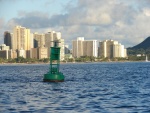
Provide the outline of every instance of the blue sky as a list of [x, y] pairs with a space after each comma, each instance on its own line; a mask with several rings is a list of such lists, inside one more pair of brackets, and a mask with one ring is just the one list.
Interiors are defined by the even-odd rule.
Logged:
[[[0, 3], [1, 4], [0, 7], [1, 13], [0, 11], [0, 16], [4, 18], [7, 21], [12, 18], [17, 17], [19, 12], [23, 11], [30, 12], [37, 11], [45, 13], [48, 13], [49, 15], [50, 16], [54, 14], [56, 14], [65, 13], [65, 9], [64, 8], [67, 3], [71, 2], [71, 0], [1, 0]], [[74, 1], [73, 3], [74, 5], [76, 0], [72, 0]]]
[[51, 30], [57, 31], [62, 33], [62, 38], [65, 38], [65, 43], [71, 45], [71, 41], [76, 39], [78, 37], [85, 37], [85, 40], [95, 40], [102, 41], [108, 39], [117, 40], [126, 47], [130, 47], [135, 45], [139, 43], [149, 36], [150, 36], [150, 8], [149, 3], [150, 5], [150, 0], [0, 0], [0, 44], [4, 43], [3, 42], [3, 35], [4, 31], [8, 31], [12, 32], [14, 26], [19, 25], [29, 28], [33, 32], [45, 33]]

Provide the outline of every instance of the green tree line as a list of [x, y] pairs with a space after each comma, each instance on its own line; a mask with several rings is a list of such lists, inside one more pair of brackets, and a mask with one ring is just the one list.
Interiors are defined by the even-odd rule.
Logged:
[[20, 57], [12, 59], [4, 59], [0, 57], [0, 63], [48, 63], [49, 62], [49, 58], [38, 59], [32, 58], [26, 58]]
[[150, 48], [148, 49], [141, 49], [143, 48], [139, 49], [129, 49], [131, 48], [127, 49], [127, 54], [130, 56], [131, 55], [144, 54], [150, 54]]
[[[120, 57], [109, 59], [107, 56], [106, 58], [102, 57], [94, 57], [86, 56], [82, 56], [79, 58], [68, 58], [63, 60], [63, 62], [102, 62], [117, 61], [145, 61], [146, 57], [144, 56], [130, 55], [126, 58], [118, 58]], [[10, 59], [6, 59], [0, 58], [0, 63], [49, 63], [49, 58], [37, 59], [33, 58], [29, 58], [17, 57], [19, 58]], [[150, 54], [146, 55], [148, 56], [148, 59], [150, 59]]]

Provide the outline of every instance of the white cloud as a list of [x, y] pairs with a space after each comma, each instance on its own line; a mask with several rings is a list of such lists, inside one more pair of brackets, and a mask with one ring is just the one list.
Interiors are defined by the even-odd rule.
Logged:
[[148, 0], [131, 0], [133, 1], [125, 0], [78, 0], [77, 5], [73, 5], [69, 2], [64, 9], [65, 9], [67, 13], [54, 15], [50, 17], [48, 16], [52, 14], [50, 14], [39, 12], [33, 11], [35, 12], [28, 12], [22, 11], [18, 12], [18, 17], [11, 19], [7, 24], [7, 26], [11, 27], [17, 24], [33, 29], [35, 29], [33, 31], [40, 29], [42, 31], [46, 31], [47, 29], [51, 29], [53, 30], [62, 32], [62, 35], [66, 42], [71, 44], [71, 41], [77, 37], [78, 36], [82, 36], [86, 38], [84, 39], [98, 39], [96, 40], [112, 39], [117, 40], [123, 44], [127, 47], [129, 46], [133, 46], [139, 43], [147, 37], [150, 36], [150, 17], [150, 9], [148, 3], [150, 3], [150, 1]]
[[150, 16], [150, 8], [147, 8], [143, 9], [144, 13], [146, 16]]

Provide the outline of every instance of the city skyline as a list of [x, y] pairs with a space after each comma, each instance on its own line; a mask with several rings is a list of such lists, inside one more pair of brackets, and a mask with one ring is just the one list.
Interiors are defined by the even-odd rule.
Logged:
[[62, 33], [62, 37], [65, 41], [66, 44], [71, 45], [71, 41], [81, 36], [86, 38], [88, 40], [98, 40], [102, 41], [108, 39], [117, 40], [127, 47], [131, 47], [137, 44], [142, 41], [147, 37], [150, 36], [149, 26], [150, 22], [150, 10], [149, 5], [150, 1], [146, 0], [142, 1], [136, 0], [128, 1], [130, 0], [99, 0], [101, 1], [93, 0], [62, 0], [64, 1], [56, 0], [45, 0], [41, 1], [31, 0], [25, 1], [27, 0], [0, 0], [0, 44], [3, 44], [3, 36], [5, 31], [13, 32], [11, 30], [14, 26], [20, 25], [30, 29], [32, 33], [36, 32], [43, 33], [49, 32], [51, 30], [58, 31]]
[[[53, 47], [52, 41], [53, 43], [56, 39], [58, 41], [59, 39], [59, 43], [58, 46], [61, 47], [60, 52], [60, 59], [63, 60], [64, 58], [65, 47], [64, 44], [64, 39], [61, 38], [61, 34], [62, 33], [53, 31], [46, 33], [44, 33], [40, 34], [36, 32], [37, 33], [32, 33], [31, 34], [30, 29], [20, 26], [15, 26], [13, 29], [13, 33], [7, 32], [9, 31], [4, 32], [4, 44], [1, 44], [0, 47], [0, 57], [6, 58], [7, 56], [7, 60], [9, 58], [16, 58], [20, 56], [24, 57], [25, 58], [38, 58], [38, 59], [42, 58], [46, 58], [50, 57], [50, 47]], [[4, 54], [6, 55], [3, 55]]]

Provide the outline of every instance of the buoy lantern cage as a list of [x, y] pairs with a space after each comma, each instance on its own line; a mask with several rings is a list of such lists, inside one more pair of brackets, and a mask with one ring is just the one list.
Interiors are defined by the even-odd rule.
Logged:
[[44, 78], [43, 81], [46, 82], [63, 82], [64, 81], [64, 77], [63, 73], [59, 72], [60, 62], [60, 47], [59, 47], [56, 45], [61, 42], [55, 41], [54, 41], [54, 47], [51, 47], [50, 58], [50, 68], [48, 73], [46, 74], [44, 74]]

